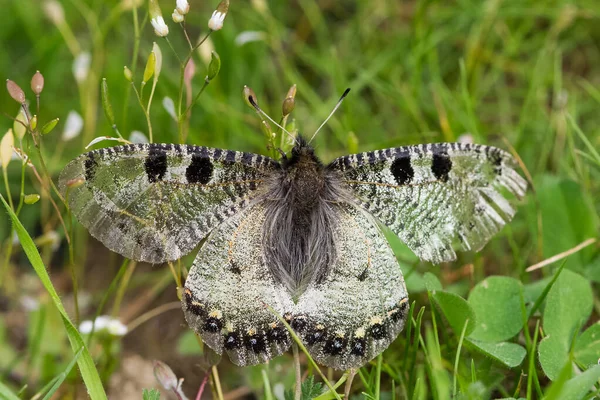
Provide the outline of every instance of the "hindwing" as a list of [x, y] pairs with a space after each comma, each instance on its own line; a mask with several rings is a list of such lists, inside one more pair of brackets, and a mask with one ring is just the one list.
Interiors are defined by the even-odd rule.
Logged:
[[264, 362], [285, 351], [291, 343], [290, 336], [273, 312], [283, 316], [299, 336], [314, 359], [324, 365], [337, 369], [358, 368], [388, 347], [404, 326], [408, 309], [407, 292], [401, 272], [392, 252], [375, 220], [363, 210], [349, 205], [336, 206], [337, 223], [334, 231], [336, 258], [327, 275], [319, 282], [313, 281], [295, 301], [289, 292], [271, 273], [265, 262], [262, 234], [265, 224], [265, 210], [259, 203], [233, 217], [212, 232], [200, 251], [186, 280], [183, 307], [187, 321], [210, 347], [219, 354], [226, 352], [236, 365], [249, 365]]
[[[71, 211], [90, 233], [110, 249], [128, 258], [155, 263], [178, 259], [192, 250], [212, 229], [246, 205], [253, 192], [260, 188], [264, 178], [279, 167], [278, 163], [267, 157], [255, 154], [195, 146], [164, 144], [131, 144], [97, 150], [84, 154], [68, 164], [61, 174], [59, 184], [61, 190], [68, 198]], [[83, 184], [70, 186], [76, 180], [82, 180]]]
[[495, 233], [513, 217], [515, 211], [504, 196], [504, 191], [519, 197], [524, 196], [527, 183], [515, 170], [515, 161], [511, 155], [499, 149], [487, 146], [455, 143], [442, 143], [401, 147], [345, 156], [330, 163], [329, 168], [339, 172], [362, 206], [398, 235], [419, 258], [437, 263], [456, 259], [453, 246], [457, 245], [466, 250], [480, 250]]

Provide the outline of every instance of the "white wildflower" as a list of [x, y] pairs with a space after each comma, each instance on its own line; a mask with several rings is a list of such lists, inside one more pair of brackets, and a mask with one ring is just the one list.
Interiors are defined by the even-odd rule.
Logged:
[[172, 15], [172, 18], [175, 23], [180, 23], [184, 21], [184, 16], [179, 13], [177, 9], [175, 9]]
[[213, 31], [216, 31], [222, 29], [224, 20], [226, 16], [226, 13], [215, 10], [212, 15], [208, 23], [208, 27]]
[[188, 1], [186, 0], [176, 0], [176, 10], [181, 16], [186, 15], [189, 11], [190, 7]]
[[81, 133], [84, 123], [83, 118], [75, 111], [70, 111], [67, 117], [62, 136], [63, 141], [68, 141], [76, 137]]
[[56, 25], [60, 25], [64, 23], [65, 20], [63, 7], [57, 0], [52, 0], [44, 2], [43, 7], [44, 12], [49, 19]]
[[126, 326], [122, 322], [115, 318], [108, 316], [104, 315], [96, 318], [95, 321], [90, 320], [86, 320], [81, 323], [79, 327], [79, 331], [83, 334], [90, 334], [93, 327], [95, 332], [105, 332], [113, 336], [124, 336], [128, 331]]
[[89, 72], [91, 61], [91, 56], [89, 52], [80, 52], [76, 57], [73, 63], [72, 68], [73, 73], [75, 80], [79, 83], [83, 82], [87, 77]]
[[156, 16], [158, 17], [152, 18], [151, 23], [154, 29], [156, 35], [160, 37], [164, 37], [168, 35], [169, 31], [169, 29], [165, 22], [163, 17], [161, 16]]
[[127, 327], [120, 321], [117, 319], [112, 319], [107, 323], [106, 330], [113, 336], [124, 336], [128, 331]]

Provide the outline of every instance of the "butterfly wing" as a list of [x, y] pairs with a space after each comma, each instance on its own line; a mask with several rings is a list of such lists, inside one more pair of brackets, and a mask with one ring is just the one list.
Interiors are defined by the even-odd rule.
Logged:
[[334, 231], [337, 257], [332, 268], [322, 282], [311, 284], [301, 296], [294, 308], [291, 325], [298, 333], [314, 359], [321, 364], [340, 370], [360, 367], [383, 351], [393, 341], [404, 326], [409, 306], [407, 292], [401, 271], [390, 247], [375, 219], [362, 209], [348, 205], [338, 205], [337, 210], [339, 218]]
[[[258, 204], [245, 209], [226, 221], [212, 232], [198, 254], [186, 280], [182, 303], [187, 322], [202, 338], [204, 342], [219, 354], [226, 352], [234, 363], [241, 366], [263, 363], [287, 350], [291, 343], [289, 334], [273, 312], [282, 315], [293, 308], [293, 303], [285, 288], [274, 280], [265, 264], [262, 241], [262, 235], [265, 218], [264, 208]], [[267, 309], [267, 304], [273, 311]]]
[[[132, 144], [96, 150], [82, 155], [67, 165], [60, 176], [59, 185], [68, 198], [71, 211], [90, 233], [110, 249], [132, 259], [156, 263], [177, 259], [191, 251], [210, 230], [246, 205], [248, 199], [260, 185], [265, 176], [278, 167], [276, 162], [261, 155], [202, 147], [164, 144]], [[79, 186], [71, 184], [77, 180], [84, 181]]]
[[524, 195], [527, 183], [514, 169], [516, 163], [508, 153], [493, 147], [478, 145], [454, 143], [442, 143], [401, 147], [341, 157], [330, 164], [329, 168], [341, 172], [342, 178], [352, 189], [362, 206], [377, 217], [403, 240], [413, 252], [422, 259], [436, 263], [453, 260], [457, 257], [452, 246], [458, 242], [463, 250], [479, 250], [514, 214], [514, 210], [501, 192], [508, 192], [519, 197]]

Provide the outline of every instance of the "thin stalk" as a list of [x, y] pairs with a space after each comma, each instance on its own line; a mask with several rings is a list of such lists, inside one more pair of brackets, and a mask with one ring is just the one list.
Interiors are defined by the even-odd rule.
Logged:
[[118, 315], [120, 308], [121, 303], [128, 285], [137, 265], [137, 262], [131, 260], [130, 268], [126, 272], [123, 277], [117, 290], [117, 292], [113, 306], [111, 314], [114, 318]]
[[298, 345], [293, 341], [292, 346], [294, 360], [295, 374], [295, 383], [294, 400], [300, 400], [302, 392], [301, 387], [302, 380], [300, 360], [299, 357]]
[[212, 366], [212, 373], [213, 381], [218, 400], [224, 400], [223, 394], [222, 390], [219, 376], [217, 367], [216, 366]]
[[[134, 6], [132, 10], [133, 15], [134, 35], [134, 44], [132, 57], [131, 66], [132, 75], [135, 75], [140, 41], [141, 36], [137, 10], [137, 7]], [[127, 115], [129, 100], [131, 92], [131, 88], [127, 88], [124, 102], [122, 116], [123, 114], [122, 122], [122, 126], [125, 131], [127, 126], [126, 124], [128, 120]]]

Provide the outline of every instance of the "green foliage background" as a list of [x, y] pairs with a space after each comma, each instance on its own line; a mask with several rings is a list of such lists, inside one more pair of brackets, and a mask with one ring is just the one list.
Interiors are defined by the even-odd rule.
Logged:
[[[282, 100], [291, 84], [297, 84], [296, 108], [287, 126], [311, 136], [347, 86], [353, 91], [315, 141], [317, 152], [326, 163], [341, 154], [415, 143], [453, 141], [468, 133], [474, 141], [517, 151], [533, 183], [514, 220], [478, 254], [461, 254], [455, 263], [439, 266], [420, 263], [396, 238], [391, 237], [413, 301], [413, 322], [382, 357], [358, 371], [351, 391], [356, 398], [489, 398], [508, 397], [578, 399], [599, 394], [600, 329], [598, 324], [600, 261], [596, 242], [569, 256], [561, 270], [557, 262], [532, 273], [525, 268], [598, 236], [600, 200], [600, 6], [596, 0], [320, 1], [232, 1], [223, 29], [209, 37], [223, 65], [192, 111], [188, 143], [268, 154], [259, 120], [241, 97], [244, 84], [252, 87], [262, 108], [279, 121]], [[39, 115], [40, 124], [59, 116], [61, 123], [43, 139], [42, 153], [52, 178], [95, 137], [114, 134], [101, 108], [100, 79], [106, 77], [117, 126], [127, 139], [133, 129], [148, 133], [146, 119], [122, 73], [124, 64], [133, 70], [138, 87], [153, 40], [162, 48], [163, 66], [150, 115], [156, 142], [177, 142], [177, 125], [160, 104], [165, 96], [178, 99], [180, 66], [165, 40], [155, 36], [147, 19], [146, 1], [139, 8], [139, 57], [132, 61], [136, 40], [132, 11], [116, 0], [61, 0], [66, 23], [58, 27], [44, 14], [44, 0], [0, 0], [3, 17], [0, 26], [0, 76], [16, 81], [36, 104], [28, 83], [37, 69], [46, 77]], [[185, 326], [177, 306], [176, 285], [168, 268], [128, 264], [95, 242], [76, 223], [73, 231], [75, 270], [78, 277], [79, 320], [92, 319], [107, 292], [103, 313], [141, 324], [122, 339], [98, 334], [88, 346], [101, 382], [112, 398], [142, 397], [142, 388], [160, 387], [153, 377], [150, 359], [162, 359], [185, 381], [183, 387], [189, 397], [195, 396], [210, 358]], [[81, 398], [86, 392], [73, 361], [81, 362], [87, 355], [71, 349], [56, 303], [60, 299], [77, 327], [69, 258], [64, 233], [46, 192], [28, 169], [25, 178], [25, 193], [41, 193], [41, 202], [24, 206], [18, 217], [35, 242], [60, 298], [49, 297], [38, 274], [30, 267], [34, 246], [25, 254], [17, 242], [9, 254], [11, 226], [7, 213], [0, 217], [0, 396], [29, 398], [60, 377], [65, 381], [50, 391], [62, 398]], [[221, 390], [261, 398], [277, 397], [294, 386], [291, 356], [284, 356], [265, 367], [239, 369], [224, 361], [219, 367]], [[207, 33], [206, 23], [217, 3], [193, 0], [185, 24], [193, 42]], [[0, 136], [12, 126], [19, 107], [5, 91], [0, 91]], [[84, 116], [83, 134], [67, 142], [60, 137], [68, 114], [72, 109]], [[82, 50], [91, 53], [91, 69], [84, 82], [78, 84], [71, 73], [74, 56]], [[15, 160], [8, 165], [7, 180], [16, 205], [21, 188], [21, 164]], [[187, 45], [181, 29], [168, 18], [170, 42], [181, 57], [185, 56]], [[305, 395], [326, 392], [317, 373], [303, 360], [303, 369], [316, 379], [304, 382]], [[194, 94], [202, 87], [207, 65], [195, 52]], [[166, 304], [168, 311], [146, 320], [137, 317]], [[176, 1], [159, 1], [164, 15], [169, 17]], [[214, 374], [206, 391], [218, 396]], [[259, 40], [238, 43], [251, 30]], [[39, 157], [31, 150], [32, 161], [41, 172]], [[183, 260], [182, 266], [190, 266], [194, 255]], [[342, 374], [332, 373], [328, 376], [334, 383]], [[7, 198], [3, 181], [0, 194]], [[127, 374], [127, 365], [138, 373]]]

